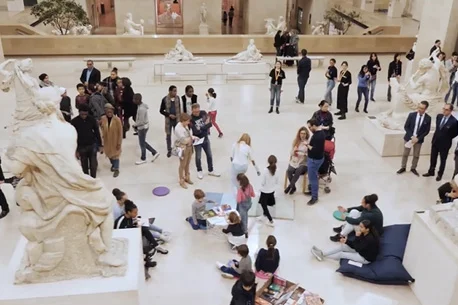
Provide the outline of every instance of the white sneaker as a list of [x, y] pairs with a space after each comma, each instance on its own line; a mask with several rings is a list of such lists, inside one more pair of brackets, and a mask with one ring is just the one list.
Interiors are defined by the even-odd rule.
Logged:
[[162, 234], [168, 237], [171, 237], [172, 233], [168, 231], [163, 231]]
[[274, 227], [275, 225], [274, 221], [273, 220], [271, 221], [266, 221], [266, 225], [271, 226], [269, 227]]
[[209, 172], [209, 176], [218, 177], [222, 176], [220, 175], [222, 174], [216, 173], [213, 171], [211, 172]]
[[164, 241], [165, 242], [170, 242], [171, 238], [171, 237], [164, 234], [161, 234], [160, 237], [160, 239]]
[[136, 161], [135, 164], [138, 165], [144, 164], [148, 161], [144, 160], [138, 160], [140, 161]]
[[155, 153], [157, 154], [153, 155], [153, 157], [151, 161], [152, 162], [153, 162], [161, 155], [159, 153]]
[[222, 267], [225, 265], [219, 262], [216, 262], [216, 265], [219, 271], [221, 268]]
[[319, 261], [323, 261], [323, 255], [322, 251], [317, 248], [318, 247], [313, 246], [311, 250], [312, 255]]
[[232, 279], [235, 277], [231, 274], [225, 273], [221, 273], [222, 277], [226, 278], [227, 279]]
[[203, 179], [203, 175], [202, 171], [199, 171], [197, 174], [198, 179]]
[[263, 215], [256, 217], [256, 220], [260, 222], [264, 221], [265, 216]]

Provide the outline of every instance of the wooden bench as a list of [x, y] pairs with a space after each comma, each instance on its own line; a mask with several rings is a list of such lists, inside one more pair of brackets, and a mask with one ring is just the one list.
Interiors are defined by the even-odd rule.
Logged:
[[134, 57], [107, 57], [105, 58], [100, 57], [96, 58], [84, 58], [83, 60], [86, 62], [90, 60], [94, 62], [94, 63], [101, 62], [105, 62], [108, 64], [108, 68], [111, 69], [112, 67], [112, 63], [115, 62], [127, 62], [129, 66], [129, 68], [132, 68], [133, 62], [137, 59]]
[[[303, 182], [302, 185], [302, 192], [305, 193], [308, 189], [308, 177], [306, 172], [302, 177]], [[288, 185], [288, 177], [287, 173], [285, 173], [284, 188], [285, 190]]]
[[[276, 59], [279, 61], [284, 61], [289, 60], [298, 61], [302, 59], [302, 56], [288, 57], [281, 56], [277, 56]], [[311, 61], [318, 61], [318, 67], [320, 67], [323, 65], [325, 57], [323, 56], [309, 56], [307, 57], [311, 59]]]

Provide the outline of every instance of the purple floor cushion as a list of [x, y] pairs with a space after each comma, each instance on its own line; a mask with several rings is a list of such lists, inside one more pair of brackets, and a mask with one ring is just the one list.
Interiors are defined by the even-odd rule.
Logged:
[[165, 196], [169, 194], [170, 190], [166, 187], [160, 186], [161, 187], [157, 187], [153, 189], [153, 194], [156, 196]]

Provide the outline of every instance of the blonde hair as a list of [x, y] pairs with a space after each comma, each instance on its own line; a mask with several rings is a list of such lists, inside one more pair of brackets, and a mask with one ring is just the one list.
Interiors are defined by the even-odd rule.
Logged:
[[185, 122], [190, 120], [191, 119], [190, 115], [186, 113], [182, 113], [179, 118], [180, 120], [180, 122]]
[[239, 143], [243, 141], [244, 142], [249, 146], [251, 146], [251, 138], [248, 133], [243, 133], [237, 143]]

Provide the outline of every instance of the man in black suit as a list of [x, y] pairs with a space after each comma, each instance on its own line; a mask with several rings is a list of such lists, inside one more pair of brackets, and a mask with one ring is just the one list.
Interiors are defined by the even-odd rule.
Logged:
[[404, 126], [406, 133], [404, 137], [405, 145], [402, 160], [401, 168], [397, 172], [398, 174], [405, 173], [408, 159], [412, 146], [413, 148], [413, 159], [411, 167], [411, 172], [417, 176], [420, 176], [416, 169], [420, 155], [421, 147], [424, 141], [424, 138], [429, 134], [431, 126], [431, 117], [425, 112], [430, 104], [426, 101], [422, 101], [418, 106], [418, 110], [409, 114]]
[[182, 101], [182, 112], [184, 113], [191, 114], [192, 110], [192, 108], [191, 110], [192, 105], [197, 103], [197, 95], [194, 94], [194, 89], [191, 85], [187, 85], [185, 88], [185, 94], [181, 97]]
[[449, 151], [451, 147], [453, 138], [455, 138], [458, 134], [458, 123], [456, 119], [452, 114], [453, 109], [453, 105], [448, 103], [443, 105], [443, 114], [438, 114], [436, 120], [436, 128], [435, 132], [433, 136], [432, 143], [430, 165], [429, 171], [422, 176], [427, 177], [434, 176], [435, 172], [435, 168], [437, 163], [437, 158], [439, 154], [440, 157], [440, 165], [439, 170], [437, 174], [436, 181], [440, 181], [443, 175]]
[[435, 44], [433, 46], [430, 50], [430, 55], [432, 55], [432, 53], [438, 49], [439, 50], [438, 53], [441, 52], [441, 41], [439, 40], [435, 40]]
[[297, 78], [299, 89], [298, 95], [296, 98], [296, 102], [304, 104], [305, 100], [305, 87], [307, 83], [310, 74], [311, 68], [311, 62], [310, 58], [307, 57], [307, 50], [302, 48], [301, 52], [302, 58], [298, 63], [297, 68], [297, 72], [298, 78]]
[[81, 83], [83, 83], [87, 90], [88, 85], [91, 84], [95, 85], [101, 81], [101, 74], [99, 70], [94, 67], [94, 64], [92, 60], [88, 60], [87, 63], [87, 68], [83, 69], [80, 79]]

